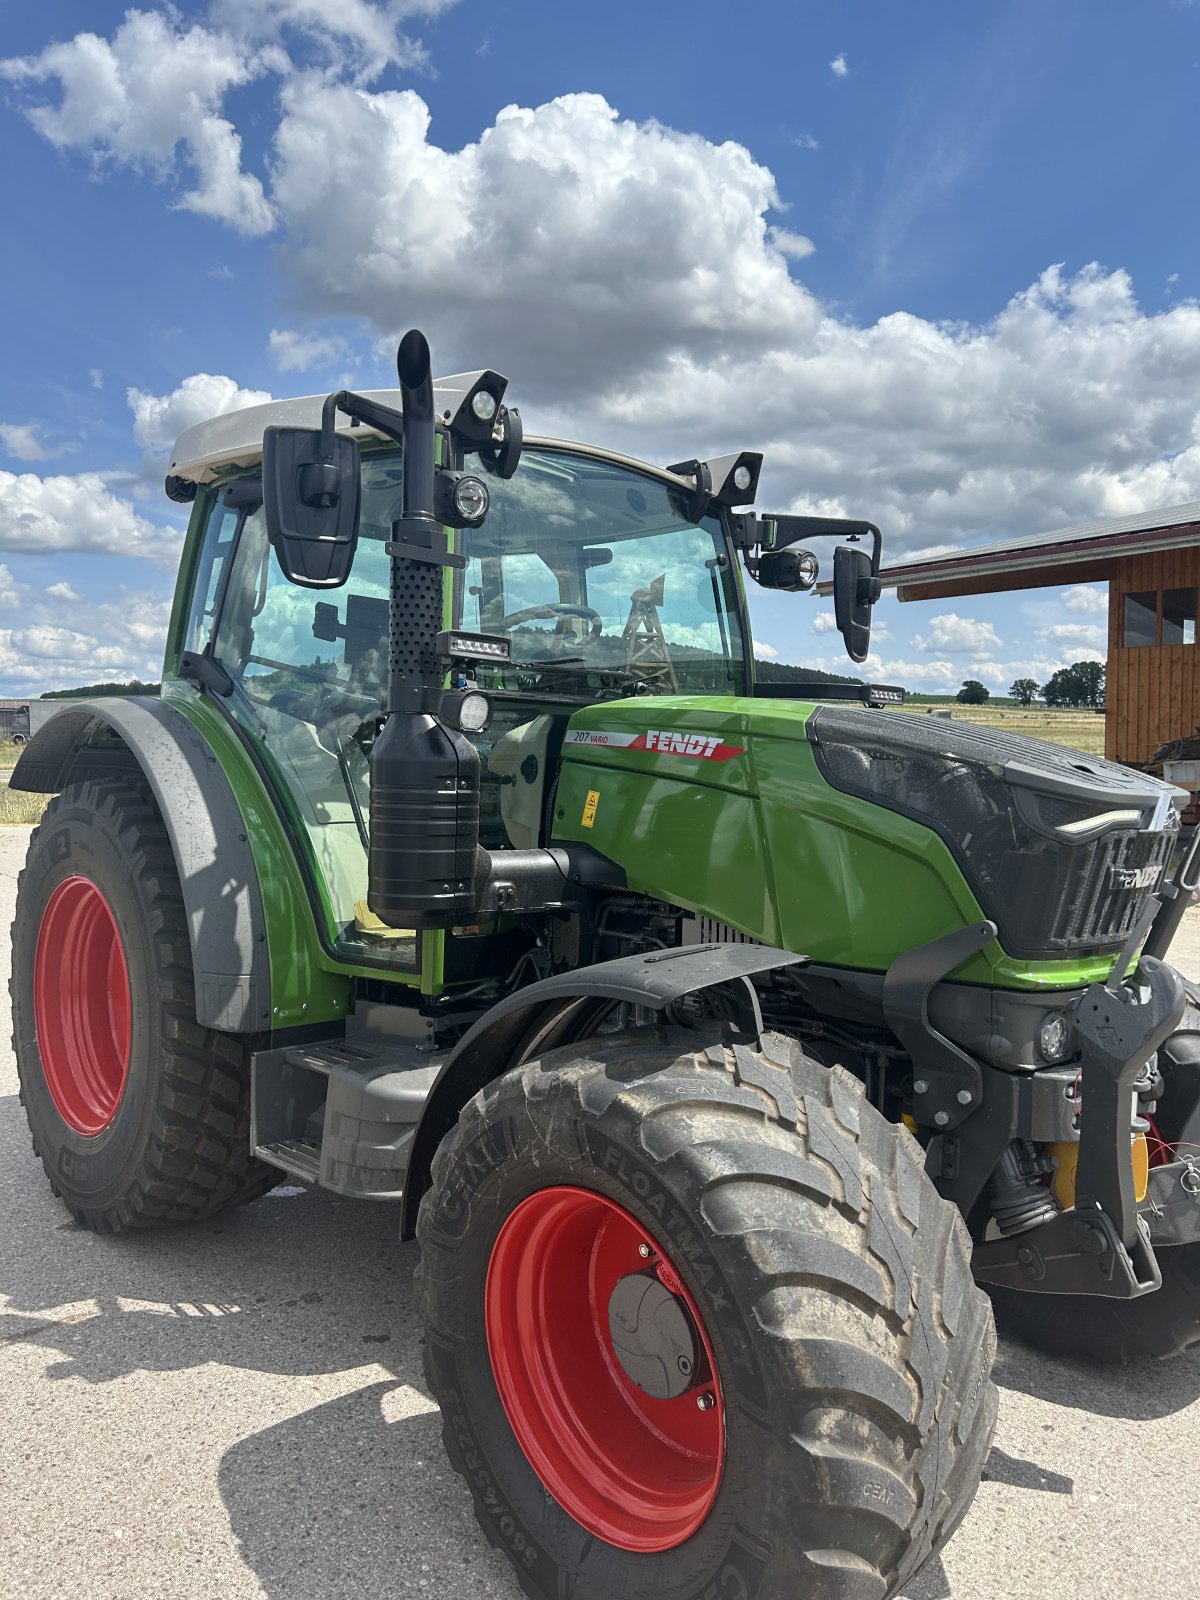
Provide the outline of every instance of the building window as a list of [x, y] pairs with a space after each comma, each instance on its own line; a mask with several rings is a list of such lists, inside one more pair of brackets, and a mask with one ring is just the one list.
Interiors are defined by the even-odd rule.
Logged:
[[1196, 643], [1197, 591], [1194, 587], [1164, 590], [1163, 596], [1161, 644], [1165, 645], [1174, 644], [1191, 645]]
[[1153, 591], [1134, 593], [1127, 593], [1124, 598], [1124, 610], [1123, 647], [1155, 646], [1156, 642], [1157, 593]]

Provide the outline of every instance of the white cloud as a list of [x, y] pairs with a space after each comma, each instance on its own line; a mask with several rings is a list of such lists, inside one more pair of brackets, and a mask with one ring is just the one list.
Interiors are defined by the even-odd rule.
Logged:
[[54, 453], [41, 439], [38, 424], [30, 422], [21, 424], [0, 423], [0, 442], [6, 454], [14, 459], [25, 461], [43, 460]]
[[7, 564], [0, 563], [0, 604], [9, 605], [23, 600], [28, 593], [28, 586], [17, 581]]
[[401, 31], [401, 23], [418, 13], [433, 16], [449, 8], [455, 0], [386, 0], [379, 4], [362, 0], [258, 0], [214, 0], [209, 13], [213, 22], [252, 46], [272, 39], [283, 45], [298, 34], [315, 46], [329, 68], [351, 71], [360, 81], [373, 81], [388, 66], [409, 67], [422, 66], [428, 58], [422, 45]]
[[754, 654], [756, 658], [768, 661], [775, 661], [779, 659], [780, 653], [778, 649], [768, 643], [755, 639], [754, 644]]
[[833, 609], [822, 609], [813, 619], [811, 626], [811, 632], [818, 634], [830, 633], [836, 631], [836, 622]]
[[1090, 654], [1107, 654], [1107, 628], [1103, 626], [1077, 623], [1063, 623], [1049, 626], [1039, 631], [1039, 640], [1048, 644], [1085, 647]]
[[791, 138], [791, 144], [803, 150], [814, 151], [820, 148], [819, 142], [810, 132]]
[[1062, 606], [1071, 612], [1081, 613], [1107, 614], [1108, 609], [1108, 595], [1105, 587], [1101, 585], [1074, 585], [1064, 590], [1061, 599]]
[[83, 597], [75, 591], [69, 582], [61, 581], [47, 586], [44, 593], [51, 598], [65, 601], [76, 602], [80, 601]]
[[945, 613], [930, 620], [927, 636], [916, 636], [913, 641], [922, 652], [946, 654], [958, 653], [979, 655], [992, 649], [1001, 649], [1002, 645], [992, 624], [953, 613]]
[[338, 336], [323, 337], [287, 329], [271, 329], [268, 341], [270, 356], [280, 371], [304, 371], [315, 365], [326, 364], [336, 360], [346, 351], [346, 341]]
[[154, 395], [132, 387], [127, 390], [127, 400], [134, 417], [133, 437], [146, 451], [161, 452], [169, 449], [184, 429], [212, 417], [269, 401], [273, 397], [267, 392], [240, 388], [233, 378], [199, 372], [186, 378], [174, 391], [164, 395]]
[[102, 390], [104, 386], [104, 374], [102, 370], [97, 368], [89, 368], [89, 376], [91, 387], [95, 390]]
[[804, 259], [813, 254], [816, 248], [812, 240], [806, 236], [797, 234], [779, 227], [772, 227], [767, 231], [771, 245], [789, 259], [796, 260]]
[[829, 63], [831, 71], [836, 77], [843, 78], [848, 75], [848, 64], [844, 53], [840, 53]]
[[35, 104], [27, 111], [31, 122], [56, 148], [86, 151], [99, 163], [110, 160], [150, 170], [162, 179], [171, 174], [181, 145], [195, 181], [177, 200], [177, 206], [219, 219], [246, 234], [263, 234], [274, 226], [274, 216], [259, 178], [241, 170], [242, 141], [232, 123], [219, 114], [226, 94], [262, 74], [268, 63], [226, 34], [197, 25], [185, 28], [177, 15], [130, 10], [110, 41], [89, 32], [47, 47], [39, 55], [0, 62], [0, 74], [24, 88], [56, 81], [61, 93], [57, 104]]
[[56, 551], [85, 551], [147, 558], [173, 571], [178, 560], [181, 536], [177, 529], [155, 526], [138, 512], [131, 502], [112, 494], [104, 475], [96, 472], [42, 478], [32, 473], [17, 475], [0, 470], [0, 546], [1, 550], [44, 554]]

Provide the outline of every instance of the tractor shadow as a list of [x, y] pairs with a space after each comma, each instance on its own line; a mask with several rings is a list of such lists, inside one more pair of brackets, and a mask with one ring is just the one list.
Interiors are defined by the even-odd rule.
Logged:
[[272, 1600], [377, 1600], [381, 1594], [436, 1597], [440, 1600], [522, 1600], [507, 1560], [491, 1549], [475, 1521], [468, 1492], [449, 1467], [442, 1450], [439, 1413], [403, 1414], [412, 1392], [376, 1382], [254, 1434], [227, 1451], [219, 1466], [218, 1485], [241, 1556]]
[[381, 1366], [399, 1382], [420, 1386], [419, 1328], [410, 1293], [416, 1246], [399, 1244], [396, 1209], [359, 1203], [284, 1183], [261, 1200], [209, 1221], [142, 1233], [100, 1236], [78, 1227], [52, 1194], [39, 1163], [32, 1157], [17, 1096], [0, 1097], [0, 1213], [5, 1220], [0, 1258], [0, 1346], [23, 1340], [59, 1354], [45, 1369], [50, 1381], [72, 1377], [102, 1385], [135, 1373], [181, 1371], [207, 1363], [282, 1375], [314, 1375]]
[[1124, 1366], [1107, 1366], [1081, 1361], [1076, 1363], [1039, 1352], [1008, 1335], [1001, 1335], [993, 1377], [998, 1386], [1042, 1401], [1105, 1417], [1136, 1422], [1148, 1422], [1171, 1417], [1193, 1405], [1200, 1395], [1200, 1348], [1167, 1361], [1152, 1359]]

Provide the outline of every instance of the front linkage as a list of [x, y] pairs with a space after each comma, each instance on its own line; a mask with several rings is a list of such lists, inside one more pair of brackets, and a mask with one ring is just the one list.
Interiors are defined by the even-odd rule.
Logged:
[[[985, 921], [899, 957], [887, 975], [884, 1003], [889, 1022], [918, 1065], [912, 1100], [918, 1122], [931, 1128], [927, 1166], [940, 1191], [982, 1227], [984, 1186], [990, 1173], [990, 1208], [1003, 1236], [976, 1244], [972, 1270], [979, 1282], [1021, 1292], [1131, 1299], [1157, 1290], [1163, 1280], [1153, 1247], [1179, 1245], [1200, 1238], [1200, 1200], [1183, 1161], [1154, 1169], [1140, 1211], [1131, 1155], [1131, 1115], [1157, 1050], [1178, 1028], [1188, 999], [1183, 979], [1161, 960], [1185, 910], [1196, 899], [1200, 844], [1193, 843], [1174, 880], [1164, 885], [1133, 932], [1105, 982], [1088, 986], [1072, 1010], [1075, 1064], [1022, 1077], [976, 1062], [930, 1023], [928, 1005], [931, 989], [996, 934], [995, 925]], [[1060, 1211], [1049, 1194], [1031, 1146], [1069, 1143], [1079, 1140], [1073, 1208]]]

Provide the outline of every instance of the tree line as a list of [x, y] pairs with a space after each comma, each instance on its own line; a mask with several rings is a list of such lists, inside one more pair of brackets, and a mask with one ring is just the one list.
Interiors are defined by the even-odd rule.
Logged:
[[[1017, 678], [1010, 687], [1009, 696], [1023, 706], [1028, 708], [1038, 696], [1050, 707], [1099, 708], [1105, 704], [1105, 665], [1098, 661], [1081, 661], [1057, 670], [1044, 685], [1029, 677]], [[973, 705], [986, 703], [991, 697], [988, 688], [976, 679], [965, 680], [956, 697], [958, 703]]]

